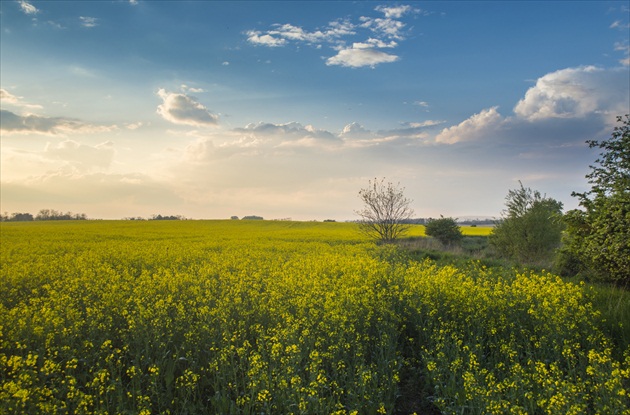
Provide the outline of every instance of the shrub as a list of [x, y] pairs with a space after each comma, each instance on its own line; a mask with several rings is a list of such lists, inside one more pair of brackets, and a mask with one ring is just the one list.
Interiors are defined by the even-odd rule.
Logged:
[[435, 238], [440, 241], [444, 245], [453, 245], [462, 241], [462, 232], [455, 219], [450, 217], [445, 218], [441, 215], [440, 219], [430, 219], [425, 226], [425, 234]]

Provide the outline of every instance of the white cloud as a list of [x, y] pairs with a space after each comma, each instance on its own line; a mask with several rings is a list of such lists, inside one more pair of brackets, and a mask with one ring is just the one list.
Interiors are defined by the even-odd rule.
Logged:
[[210, 112], [207, 108], [190, 96], [183, 94], [166, 92], [163, 88], [158, 91], [158, 96], [163, 100], [162, 104], [158, 106], [157, 113], [166, 120], [175, 124], [195, 126], [216, 126], [218, 123], [218, 116]]
[[457, 125], [444, 129], [435, 137], [435, 141], [439, 143], [452, 144], [464, 141], [481, 138], [486, 133], [497, 128], [502, 123], [502, 118], [495, 107], [483, 110]]
[[390, 6], [392, 7], [384, 6], [377, 6], [375, 10], [379, 11], [384, 13], [386, 18], [401, 18], [405, 14], [419, 11], [408, 5], [400, 5], [398, 6]]
[[515, 115], [530, 120], [535, 120], [551, 118], [579, 118], [595, 113], [603, 114], [613, 118], [618, 115], [627, 113], [630, 105], [629, 76], [627, 68], [605, 69], [592, 66], [562, 69], [548, 74], [538, 79], [535, 86], [529, 89], [523, 98], [517, 104], [514, 109]]
[[98, 25], [97, 20], [98, 22], [98, 19], [94, 17], [80, 16], [79, 18], [81, 21], [81, 25], [84, 27], [90, 28], [94, 27]]
[[21, 0], [18, 2], [22, 11], [26, 14], [37, 14], [40, 10], [27, 1], [23, 0]]
[[369, 38], [366, 42], [361, 42], [353, 43], [352, 49], [360, 49], [383, 48], [394, 48], [399, 45], [395, 41], [391, 41], [388, 43], [381, 40], [373, 38]]
[[185, 93], [189, 92], [192, 93], [200, 93], [207, 92], [202, 88], [191, 87], [185, 84], [182, 84], [180, 88]]
[[402, 40], [404, 37], [402, 32], [405, 25], [402, 21], [389, 18], [377, 18], [361, 17], [360, 19], [362, 22], [361, 27], [370, 29], [373, 32], [378, 36], [394, 39]]
[[[337, 55], [326, 60], [327, 65], [337, 65], [354, 68], [366, 66], [373, 67], [380, 63], [394, 62], [398, 60], [398, 56], [378, 50], [386, 48], [390, 49], [399, 46], [398, 42], [405, 39], [405, 23], [399, 19], [408, 14], [421, 11], [406, 5], [399, 6], [379, 6], [375, 10], [384, 13], [385, 18], [377, 18], [361, 16], [358, 24], [353, 24], [349, 19], [332, 21], [324, 28], [311, 31], [289, 23], [272, 25], [270, 30], [265, 31], [251, 30], [246, 32], [247, 39], [251, 44], [273, 47], [287, 46], [291, 43], [305, 43], [319, 49], [325, 44], [337, 51]], [[357, 34], [361, 30], [368, 35], [366, 40], [356, 41], [348, 38]]]
[[117, 129], [116, 125], [106, 126], [92, 125], [79, 120], [61, 117], [47, 117], [31, 114], [19, 115], [7, 110], [0, 110], [2, 122], [0, 126], [0, 130], [4, 134], [10, 135], [15, 134], [26, 134], [61, 135], [82, 133], [83, 134], [93, 134], [113, 131]]
[[398, 56], [370, 48], [361, 48], [357, 49], [353, 48], [341, 49], [336, 56], [331, 57], [326, 60], [326, 65], [337, 65], [356, 68], [365, 66], [374, 67], [378, 64], [385, 63], [390, 63], [399, 60]]
[[282, 38], [278, 38], [274, 37], [269, 34], [262, 35], [262, 32], [258, 31], [247, 31], [248, 38], [246, 39], [251, 43], [258, 45], [266, 46], [271, 47], [276, 47], [283, 46], [287, 44], [287, 40]]

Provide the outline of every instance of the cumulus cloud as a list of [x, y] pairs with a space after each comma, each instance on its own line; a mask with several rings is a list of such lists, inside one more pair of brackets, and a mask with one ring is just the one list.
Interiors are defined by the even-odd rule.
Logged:
[[[295, 43], [307, 44], [320, 48], [325, 44], [337, 51], [336, 55], [328, 58], [325, 63], [329, 66], [334, 65], [355, 68], [367, 66], [372, 67], [378, 64], [395, 62], [399, 59], [396, 55], [385, 52], [379, 49], [390, 49], [398, 46], [398, 42], [405, 39], [405, 30], [406, 24], [400, 19], [405, 15], [420, 12], [409, 5], [399, 5], [395, 6], [378, 6], [374, 9], [386, 17], [377, 17], [361, 16], [356, 23], [352, 23], [349, 19], [332, 21], [323, 29], [309, 30], [289, 23], [281, 24], [273, 24], [270, 29], [265, 31], [251, 30], [246, 32], [247, 40], [254, 45], [272, 47], [280, 47]], [[359, 31], [369, 35], [366, 40], [360, 39], [350, 39], [351, 36], [356, 36]]]
[[277, 47], [285, 45], [288, 41], [286, 39], [275, 37], [269, 34], [263, 34], [259, 31], [247, 31], [247, 40], [252, 44], [265, 46], [272, 47]]
[[40, 11], [36, 7], [27, 1], [23, 0], [18, 1], [20, 8], [24, 13], [28, 15], [36, 14]]
[[606, 69], [591, 66], [568, 68], [550, 73], [538, 79], [535, 86], [529, 89], [523, 98], [516, 104], [514, 111], [517, 116], [530, 120], [538, 120], [550, 118], [579, 118], [594, 113], [614, 116], [627, 113], [630, 99], [628, 72], [626, 68]]
[[158, 107], [156, 112], [166, 120], [175, 124], [186, 125], [198, 127], [207, 126], [216, 126], [218, 123], [218, 116], [212, 113], [194, 98], [185, 94], [168, 92], [161, 88], [158, 92], [158, 96], [164, 101]]
[[7, 110], [0, 110], [0, 117], [1, 121], [0, 130], [4, 134], [32, 134], [55, 135], [61, 135], [81, 133], [86, 134], [92, 134], [112, 131], [117, 129], [116, 125], [108, 126], [102, 126], [89, 124], [79, 120], [61, 117], [47, 117], [31, 114], [19, 115]]
[[366, 66], [374, 68], [377, 64], [394, 62], [400, 59], [395, 55], [386, 53], [372, 48], [361, 48], [349, 48], [340, 50], [335, 56], [331, 57], [326, 60], [326, 65], [336, 65], [356, 68]]
[[498, 112], [496, 107], [492, 107], [472, 116], [459, 124], [451, 127], [445, 128], [435, 137], [435, 141], [439, 143], [452, 144], [459, 142], [480, 138], [490, 130], [494, 129], [500, 125], [502, 121], [502, 117]]
[[371, 139], [375, 137], [374, 133], [366, 129], [359, 123], [353, 122], [354, 123], [347, 124], [342, 130], [339, 136], [345, 140], [354, 140]]
[[525, 141], [543, 143], [547, 145], [562, 143], [582, 143], [587, 139], [610, 129], [615, 125], [617, 116], [630, 113], [630, 79], [627, 68], [601, 68], [592, 66], [568, 68], [549, 73], [539, 78], [534, 86], [528, 89], [523, 97], [515, 106], [513, 115], [506, 117], [501, 116], [495, 107], [483, 111], [456, 125], [444, 129], [434, 138], [437, 143], [451, 144], [488, 138], [500, 141]]

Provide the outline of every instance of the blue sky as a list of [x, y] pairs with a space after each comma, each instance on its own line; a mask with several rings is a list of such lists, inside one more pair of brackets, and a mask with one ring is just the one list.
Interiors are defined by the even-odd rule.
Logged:
[[45, 208], [82, 213], [98, 219], [173, 213], [192, 218], [223, 218], [248, 215], [302, 220], [351, 219], [361, 206], [357, 193], [370, 179], [383, 177], [404, 187], [417, 216], [499, 216], [508, 190], [523, 184], [564, 202], [566, 210], [578, 206], [570, 192], [588, 189], [584, 176], [597, 156], [584, 140], [609, 138], [617, 115], [630, 113], [629, 1], [493, 2], [422, 2], [108, 1], [1, 1], [1, 211], [34, 213]]

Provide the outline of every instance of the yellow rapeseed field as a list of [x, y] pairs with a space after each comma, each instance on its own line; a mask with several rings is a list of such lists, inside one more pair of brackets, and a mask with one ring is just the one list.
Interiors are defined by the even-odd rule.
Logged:
[[352, 223], [241, 221], [79, 221], [73, 222], [1, 223], [0, 328], [0, 414], [396, 414], [427, 411], [456, 414], [629, 414], [630, 349], [621, 361], [612, 357], [610, 342], [598, 327], [599, 318], [583, 285], [567, 283], [552, 275], [486, 268], [474, 262], [462, 268], [415, 262], [392, 246], [379, 246], [363, 238]]

